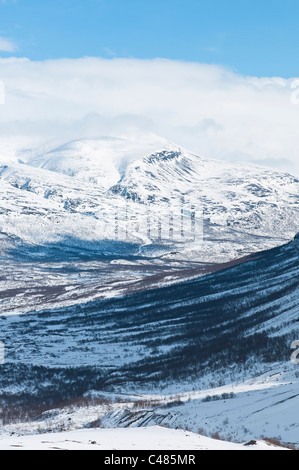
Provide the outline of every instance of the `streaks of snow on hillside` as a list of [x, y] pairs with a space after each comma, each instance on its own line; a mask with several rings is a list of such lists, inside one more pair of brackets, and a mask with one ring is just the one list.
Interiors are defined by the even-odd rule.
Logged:
[[[138, 364], [140, 371], [157, 370], [163, 362], [162, 358], [180, 363], [186, 354], [188, 364], [194, 362], [193, 356], [196, 350], [203, 363], [209, 359], [209, 351], [220, 352], [224, 348], [238, 351], [234, 340], [239, 335], [245, 345], [256, 337], [255, 349], [266, 352], [274, 341], [281, 347], [279, 339], [294, 334], [298, 312], [298, 238], [287, 245], [262, 254], [255, 260], [198, 279], [168, 287], [141, 291], [128, 296], [83, 303], [79, 295], [77, 305], [28, 313], [23, 316], [2, 316], [2, 337], [6, 340], [8, 359], [20, 362], [23, 353], [32, 364], [65, 367], [74, 364], [84, 366], [96, 363], [101, 367], [117, 368], [124, 367], [127, 362]], [[270, 335], [269, 345], [263, 335]], [[156, 352], [148, 357], [149, 348]], [[142, 365], [143, 360], [147, 360], [147, 367]], [[15, 347], [22, 344], [21, 352]]]

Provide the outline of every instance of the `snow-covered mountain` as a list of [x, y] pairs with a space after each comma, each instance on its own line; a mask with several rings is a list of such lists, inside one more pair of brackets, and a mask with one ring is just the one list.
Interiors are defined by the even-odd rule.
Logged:
[[[43, 246], [67, 240], [68, 245], [82, 248], [85, 242], [89, 244], [93, 243], [97, 252], [101, 251], [101, 243], [105, 242], [102, 251], [114, 253], [114, 243], [108, 248], [107, 241], [122, 241], [127, 243], [122, 246], [132, 253], [132, 242], [137, 252], [153, 256], [171, 254], [171, 259], [181, 259], [183, 252], [185, 258], [208, 262], [227, 261], [258, 250], [270, 248], [291, 239], [299, 229], [299, 181], [294, 177], [267, 169], [238, 165], [232, 165], [199, 157], [163, 139], [151, 135], [132, 139], [108, 138], [74, 141], [48, 151], [18, 151], [14, 163], [11, 154], [5, 160], [5, 150], [0, 155], [0, 228], [3, 250], [6, 244], [18, 246]], [[195, 212], [198, 226], [191, 228]], [[194, 239], [194, 231], [198, 236], [197, 243], [188, 243]], [[202, 214], [204, 244], [202, 241]]]

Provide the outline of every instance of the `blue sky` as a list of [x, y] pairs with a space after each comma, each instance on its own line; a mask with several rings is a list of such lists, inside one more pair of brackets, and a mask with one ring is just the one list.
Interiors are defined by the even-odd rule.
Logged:
[[64, 58], [77, 58], [87, 56], [110, 58], [118, 57], [137, 58], [165, 58], [228, 66], [236, 71], [246, 75], [294, 77], [299, 75], [298, 65], [299, 51], [299, 0], [119, 0], [0, 0], [0, 57], [7, 57], [12, 55], [37, 60]]

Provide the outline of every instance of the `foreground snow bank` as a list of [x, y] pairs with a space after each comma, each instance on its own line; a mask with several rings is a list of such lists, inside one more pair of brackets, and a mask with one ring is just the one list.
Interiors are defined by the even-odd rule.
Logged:
[[113, 450], [281, 450], [280, 448], [272, 446], [264, 442], [258, 442], [255, 444], [249, 445], [236, 444], [215, 440], [192, 433], [180, 430], [173, 430], [159, 427], [119, 429], [104, 429], [82, 430], [61, 433], [21, 436], [11, 436], [0, 439], [0, 450]]

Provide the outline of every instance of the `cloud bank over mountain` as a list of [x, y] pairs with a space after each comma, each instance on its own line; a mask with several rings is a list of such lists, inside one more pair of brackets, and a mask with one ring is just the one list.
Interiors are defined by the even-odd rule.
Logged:
[[[296, 81], [280, 78], [268, 78], [246, 77], [220, 66], [157, 59], [153, 60], [119, 59], [86, 58], [66, 59], [33, 62], [27, 59], [0, 59], [0, 80], [5, 84], [6, 96], [5, 104], [0, 106], [0, 140], [25, 136], [38, 143], [52, 142], [56, 144], [67, 140], [105, 135], [126, 135], [131, 132], [153, 132], [204, 156], [233, 161], [242, 161], [276, 167], [299, 175], [299, 165], [297, 156], [299, 115]], [[3, 144], [1, 154], [5, 152]]]

